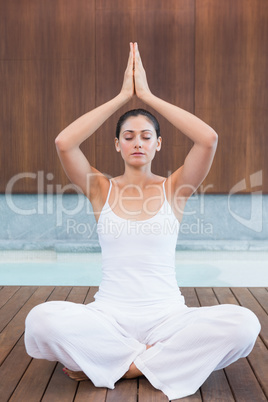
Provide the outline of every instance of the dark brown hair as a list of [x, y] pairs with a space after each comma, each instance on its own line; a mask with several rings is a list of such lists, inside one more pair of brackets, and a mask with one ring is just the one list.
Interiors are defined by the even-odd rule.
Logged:
[[119, 138], [120, 131], [123, 124], [129, 117], [135, 117], [141, 115], [147, 117], [152, 123], [155, 129], [157, 135], [157, 139], [160, 135], [160, 128], [158, 120], [151, 113], [144, 109], [134, 109], [129, 111], [128, 111], [122, 115], [119, 119], [117, 123], [116, 130], [116, 138], [120, 139]]

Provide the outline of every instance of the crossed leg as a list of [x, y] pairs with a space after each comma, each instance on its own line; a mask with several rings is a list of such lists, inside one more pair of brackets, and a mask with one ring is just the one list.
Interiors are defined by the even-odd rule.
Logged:
[[89, 305], [82, 305], [65, 301], [57, 301], [53, 302], [47, 302], [33, 308], [26, 318], [25, 343], [26, 349], [29, 355], [35, 358], [61, 362], [66, 367], [63, 371], [73, 379], [79, 381], [90, 379], [94, 385], [113, 389], [116, 381], [124, 376], [126, 372], [131, 371], [126, 375], [133, 375], [134, 366], [130, 368], [136, 357], [146, 351], [146, 345], [133, 338], [123, 327], [119, 325], [114, 317], [100, 309], [93, 303]]
[[[63, 367], [63, 371], [67, 376], [76, 381], [84, 381], [89, 379], [84, 372], [80, 371], [72, 371], [65, 367], [64, 369]], [[143, 375], [141, 371], [138, 369], [134, 363], [133, 362], [130, 366], [128, 371], [124, 374], [122, 378], [129, 379], [136, 378]], [[146, 345], [146, 349], [148, 349], [153, 346], [151, 345]]]
[[[34, 308], [28, 315], [26, 320], [25, 343], [28, 354], [33, 357], [55, 361], [59, 361], [66, 367], [65, 372], [72, 378], [78, 381], [90, 378], [94, 385], [113, 389], [116, 382], [121, 378], [135, 378], [143, 373], [155, 388], [160, 389], [171, 399], [176, 399], [194, 393], [212, 371], [225, 367], [241, 357], [247, 356], [254, 344], [260, 329], [260, 325], [255, 315], [250, 311], [242, 307], [233, 305], [221, 305], [211, 307], [176, 309], [167, 315], [165, 319], [153, 326], [147, 336], [142, 339], [142, 343], [125, 330], [110, 314], [92, 306], [80, 305], [68, 302], [47, 302]], [[100, 359], [99, 351], [103, 352]]]

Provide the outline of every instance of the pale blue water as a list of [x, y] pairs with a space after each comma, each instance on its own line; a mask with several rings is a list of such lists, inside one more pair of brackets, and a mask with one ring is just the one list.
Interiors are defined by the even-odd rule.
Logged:
[[[99, 286], [101, 279], [101, 253], [57, 253], [53, 251], [8, 251], [0, 251], [0, 285], [10, 285], [83, 286]], [[176, 273], [178, 285], [183, 287], [190, 286], [204, 286], [215, 287], [219, 286], [250, 287], [259, 286], [264, 287], [268, 286], [268, 251], [262, 251], [176, 251]]]

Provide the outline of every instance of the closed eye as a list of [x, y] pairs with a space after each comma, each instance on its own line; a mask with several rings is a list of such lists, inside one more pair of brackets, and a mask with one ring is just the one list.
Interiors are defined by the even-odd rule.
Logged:
[[[150, 138], [152, 137], [143, 137], [143, 139], [148, 140], [152, 139]], [[131, 138], [125, 138], [125, 140], [127, 140], [128, 141], [133, 139]]]

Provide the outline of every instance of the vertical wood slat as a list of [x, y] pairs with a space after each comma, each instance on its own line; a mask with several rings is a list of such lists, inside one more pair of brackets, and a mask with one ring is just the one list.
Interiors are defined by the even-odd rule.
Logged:
[[234, 2], [230, 0], [196, 0], [196, 47], [195, 70], [195, 113], [215, 128], [219, 135], [219, 142], [218, 149], [212, 170], [204, 184], [213, 183], [213, 192], [229, 192], [232, 187], [243, 179], [246, 179], [246, 188], [241, 187], [239, 192], [249, 192], [259, 190], [255, 187], [256, 183], [250, 183], [250, 175], [262, 169], [263, 175], [263, 184], [261, 188], [266, 192], [268, 188], [267, 166], [265, 156], [268, 150], [268, 141], [266, 133], [268, 122], [267, 106], [268, 102], [267, 86], [268, 82], [267, 74], [268, 66], [267, 48], [268, 42], [268, 3], [261, 0], [238, 0]]
[[[63, 128], [89, 109], [94, 107], [94, 87], [91, 61], [85, 60], [80, 61], [70, 60], [5, 60], [0, 62], [0, 87], [5, 101], [4, 106], [4, 112], [0, 121], [1, 127], [0, 133], [1, 137], [1, 142], [4, 146], [2, 162], [2, 182], [5, 186], [2, 191], [17, 193], [37, 192], [42, 193], [47, 192], [47, 186], [55, 183], [54, 178], [58, 175], [62, 185], [68, 182], [57, 155], [54, 141], [57, 135]], [[87, 153], [94, 163], [93, 137], [87, 147]], [[85, 81], [89, 87], [85, 90]]]
[[[4, 330], [0, 333], [0, 348], [1, 352], [0, 359], [0, 374], [2, 379], [8, 379], [8, 381], [0, 381], [0, 394], [3, 400], [8, 400], [20, 379], [27, 368], [31, 360], [30, 356], [27, 355], [22, 337], [25, 327], [25, 318], [28, 313], [34, 306], [47, 300], [53, 293], [55, 298], [58, 292], [62, 297], [62, 287], [57, 288], [56, 292], [52, 292], [53, 288], [49, 287], [43, 287], [37, 289], [23, 306], [17, 314]], [[22, 307], [23, 297], [23, 293], [20, 291], [20, 299], [16, 299], [15, 302], [18, 306]], [[31, 287], [32, 292], [37, 288]]]
[[[33, 0], [15, 0], [8, 2], [1, 0], [0, 5], [0, 59], [8, 60], [53, 59], [75, 60], [91, 59], [92, 52], [85, 52], [92, 45], [89, 41], [89, 37], [85, 36], [85, 32], [94, 35], [94, 19], [95, 1], [79, 0], [79, 6], [76, 1], [54, 0], [46, 0], [46, 2], [39, 0], [31, 1]], [[88, 27], [89, 22], [93, 25]]]
[[207, 401], [204, 401], [201, 395], [200, 390], [198, 390], [195, 394], [182, 398], [171, 400], [171, 402], [203, 402], [201, 401], [205, 402]]
[[[260, 335], [257, 340], [256, 344], [248, 359], [254, 369], [255, 374], [259, 381], [262, 386], [263, 391], [266, 392], [266, 396], [260, 395], [258, 401], [266, 400], [263, 398], [268, 398], [268, 379], [267, 375], [268, 359], [267, 355], [268, 337], [268, 316], [266, 311], [252, 295], [253, 294], [263, 294], [263, 292], [254, 291], [254, 289], [251, 290], [242, 288], [232, 288], [232, 291], [241, 306], [248, 308], [254, 312], [257, 316], [260, 321], [261, 325], [261, 330]], [[253, 392], [254, 388], [249, 382], [247, 382], [249, 389], [248, 393]], [[232, 366], [230, 369], [230, 376], [233, 376]], [[238, 362], [238, 370], [241, 362]]]
[[[26, 370], [18, 384], [18, 385], [10, 400], [17, 401], [24, 400], [35, 401], [40, 400], [45, 390], [53, 372], [57, 364], [54, 362], [50, 362], [43, 360], [33, 359], [28, 367], [27, 366], [29, 358], [26, 354], [23, 363]], [[35, 293], [21, 312], [21, 315], [25, 317], [17, 323], [19, 330], [13, 332], [16, 333], [24, 333], [24, 324], [25, 318], [28, 313], [34, 306], [46, 301], [64, 300], [66, 299], [72, 301], [72, 292], [74, 295], [74, 301], [77, 300], [80, 293], [80, 300], [82, 303], [87, 292], [87, 288], [83, 287], [72, 288], [63, 286], [55, 288], [47, 287], [39, 287]], [[12, 362], [11, 357], [19, 352], [16, 350], [21, 347], [26, 348], [19, 342], [8, 357], [1, 369], [10, 370], [10, 366]], [[12, 380], [9, 385], [9, 389], [13, 385], [13, 381], [19, 381], [19, 375], [23, 367], [21, 367], [20, 372], [16, 366], [13, 370]], [[74, 385], [69, 383], [65, 386], [70, 390]], [[51, 378], [57, 378], [57, 372], [55, 376]], [[10, 391], [5, 388], [5, 392]], [[44, 373], [44, 377], [42, 377], [42, 372]], [[65, 376], [61, 373], [63, 378]]]
[[[49, 402], [53, 400], [53, 402], [72, 402], [74, 399], [78, 385], [77, 381], [70, 381], [69, 377], [62, 372], [63, 367], [62, 364], [58, 363], [46, 389], [44, 397], [42, 398], [42, 402]], [[88, 291], [88, 287], [74, 287], [71, 291], [66, 300], [73, 303], [78, 303], [82, 304], [85, 300]]]
[[228, 382], [225, 375], [224, 370], [221, 370], [212, 372], [208, 378], [201, 387], [202, 391], [202, 397], [205, 402], [213, 402], [218, 399], [222, 402], [236, 402], [233, 396]]
[[[149, 85], [153, 93], [192, 112], [194, 111], [194, 83], [193, 79], [194, 57], [194, 1], [170, 0], [163, 2], [159, 0], [147, 1], [126, 2], [122, 0], [115, 0], [112, 4], [107, 0], [100, 0], [96, 4], [96, 105], [101, 104], [118, 94], [121, 89], [129, 51], [129, 41], [138, 42], [141, 55], [147, 75]], [[96, 133], [96, 160], [98, 169], [113, 176], [123, 174], [124, 166], [121, 156], [115, 151], [114, 142], [116, 122], [121, 114], [130, 109], [140, 107], [150, 110], [159, 119], [163, 141], [161, 152], [157, 152], [151, 168], [155, 173], [166, 176], [182, 164], [191, 146], [191, 142], [186, 137], [179, 133], [160, 115], [136, 98], [126, 105], [112, 116]]]
[[[200, 304], [196, 293], [195, 288], [189, 287], [184, 287], [180, 289], [180, 290], [185, 299], [185, 304], [189, 307], [200, 307]], [[201, 395], [200, 388], [196, 393], [190, 396], [183, 398], [177, 399], [171, 402], [179, 401], [184, 402], [202, 402], [203, 400], [202, 396]]]
[[31, 402], [41, 401], [45, 389], [53, 371], [57, 363], [45, 360], [39, 360], [37, 359], [32, 361], [21, 381], [18, 385], [10, 399], [10, 401], [15, 402], [20, 402], [24, 400]]
[[4, 330], [3, 329], [12, 319], [18, 312], [21, 308], [19, 301], [24, 305], [31, 296], [35, 291], [38, 287], [33, 287], [27, 286], [29, 287], [23, 287], [17, 292], [15, 294], [1, 309], [0, 322], [0, 331]]
[[47, 387], [45, 389], [45, 393], [42, 399], [42, 402], [73, 402], [76, 392], [78, 385], [77, 381], [71, 381], [69, 377], [63, 373], [62, 369], [63, 367], [61, 364], [57, 363], [56, 368], [52, 376], [49, 380]]
[[[0, 369], [0, 373], [2, 380], [0, 383], [0, 387], [1, 397], [2, 401], [8, 401], [13, 392], [20, 380], [31, 361], [31, 357], [27, 355], [24, 344], [17, 344], [12, 350], [9, 354], [5, 361], [1, 364]], [[1, 345], [1, 352], [3, 348]]]
[[79, 383], [78, 389], [75, 397], [74, 402], [106, 402], [107, 388], [101, 387], [95, 387], [91, 381], [84, 381]]
[[91, 286], [89, 290], [86, 298], [84, 302], [84, 304], [88, 304], [94, 301], [94, 296], [98, 290], [98, 286]]
[[259, 336], [256, 342], [252, 351], [248, 357], [248, 359], [255, 374], [265, 394], [268, 401], [268, 378], [267, 373], [268, 361], [268, 357], [267, 348], [263, 342], [262, 341], [260, 337]]
[[[189, 306], [199, 306], [198, 298], [202, 305], [216, 305], [218, 301], [222, 304], [227, 303], [238, 304], [238, 300], [243, 305], [248, 298], [254, 310], [259, 304], [250, 294], [262, 294], [259, 288], [251, 288], [250, 292], [245, 289], [233, 288], [232, 292], [227, 288], [214, 288], [213, 291], [209, 288], [197, 288], [196, 291], [192, 288], [181, 288], [183, 293]], [[236, 396], [240, 400], [266, 400], [249, 368], [245, 372], [245, 363], [246, 359], [240, 359], [242, 360], [226, 369], [225, 369]], [[44, 290], [50, 295], [48, 300], [66, 300], [77, 302], [92, 300], [92, 296], [98, 288], [91, 289], [91, 292], [87, 292], [87, 288], [83, 287], [77, 288], [64, 287], [56, 288], [52, 293], [49, 287], [45, 288], [39, 288], [24, 306], [22, 310], [15, 316], [24, 315], [31, 308], [33, 304], [38, 304], [45, 295]], [[1, 364], [0, 373], [2, 379], [9, 377], [8, 383], [10, 383], [14, 373], [18, 369], [23, 373], [29, 362], [30, 358], [26, 356], [23, 344], [23, 340], [21, 337], [16, 346], [2, 365]], [[248, 358], [258, 380], [267, 396], [268, 394], [267, 371], [267, 365], [264, 358], [267, 354], [267, 350], [259, 337], [252, 352]], [[79, 384], [75, 400], [82, 400], [86, 402], [104, 402], [106, 397], [106, 389], [97, 388], [89, 386], [90, 382], [83, 382]], [[33, 366], [24, 379], [28, 380], [21, 384], [11, 400], [19, 400], [24, 397], [23, 388], [25, 391], [27, 382], [32, 390], [36, 388], [35, 396], [41, 394], [46, 387], [45, 380], [42, 386], [38, 385], [32, 388], [32, 381], [30, 384], [30, 372], [35, 377], [36, 373]], [[202, 386], [203, 401], [215, 400], [212, 392], [216, 382], [212, 375], [210, 380]], [[45, 370], [45, 376], [48, 381], [52, 381], [55, 375], [64, 376], [58, 367], [59, 373], [52, 376], [53, 367], [43, 367], [41, 363], [40, 370]], [[181, 400], [185, 401], [199, 401], [198, 394]], [[10, 329], [9, 334], [12, 335], [12, 325], [17, 319], [15, 317], [8, 326]], [[218, 393], [217, 397], [225, 398], [227, 394]], [[19, 319], [22, 332], [24, 327], [24, 322]], [[18, 339], [21, 335], [20, 331], [15, 330]], [[218, 390], [222, 389], [223, 383], [219, 383]], [[58, 393], [56, 389], [53, 397], [57, 398]], [[219, 377], [215, 380], [219, 380], [223, 372], [222, 370]], [[244, 386], [246, 377], [247, 387]], [[65, 391], [61, 395], [65, 398]], [[210, 382], [211, 380], [213, 384], [211, 389]], [[6, 388], [8, 382], [4, 381]], [[18, 322], [14, 325], [18, 327]], [[1, 392], [1, 396], [6, 395]], [[260, 307], [262, 308], [261, 300]]]
[[[217, 400], [220, 396], [221, 400], [225, 402], [230, 402], [235, 400], [233, 396], [224, 372], [222, 369], [218, 371], [213, 371], [209, 377], [201, 387], [202, 397], [204, 401], [213, 401]], [[199, 301], [202, 307], [207, 306], [214, 306], [220, 303], [218, 302], [212, 289], [213, 288], [197, 288], [196, 290]]]
[[[247, 358], [256, 377], [261, 385], [262, 390], [266, 393], [266, 398], [268, 398], [268, 381], [267, 372], [268, 362], [267, 349], [261, 339], [258, 337], [252, 351]], [[214, 291], [218, 300], [219, 300], [220, 304], [233, 304], [237, 305], [240, 302], [243, 306], [243, 302], [240, 298], [239, 294], [247, 293], [247, 289], [241, 289], [238, 295], [233, 288], [233, 292], [228, 288], [214, 288]], [[244, 380], [239, 373], [239, 377], [242, 384], [247, 384], [247, 389], [248, 388], [252, 391], [256, 385], [252, 384], [252, 376], [248, 383]], [[229, 368], [228, 367], [225, 369], [230, 379], [236, 376], [233, 371], [233, 367]], [[251, 288], [251, 292], [261, 293], [266, 288]], [[234, 367], [235, 371], [239, 372], [240, 361]], [[252, 396], [248, 395], [248, 400], [250, 400]], [[263, 398], [262, 392], [259, 398]], [[257, 400], [257, 395], [253, 398]], [[257, 314], [258, 317], [258, 311]]]
[[268, 317], [266, 312], [265, 311], [256, 300], [249, 291], [248, 289], [240, 288], [232, 288], [232, 292], [233, 291], [235, 296], [239, 301], [239, 302], [242, 306], [247, 308], [253, 311], [257, 316], [259, 320], [261, 325], [261, 330], [260, 335], [267, 348], [268, 346]]
[[[18, 0], [10, 2], [0, 0], [0, 74], [0, 90], [2, 95], [0, 103], [1, 116], [0, 129], [1, 153], [0, 167], [2, 174], [0, 185], [0, 191], [4, 192], [9, 181], [16, 175], [23, 173], [24, 177], [17, 181], [11, 190], [13, 193], [48, 192], [47, 185], [59, 183], [64, 184], [69, 182], [60, 164], [54, 142], [57, 135], [68, 124], [95, 106], [95, 1], [82, 0], [78, 2], [61, 0], [35, 1], [27, 0], [22, 2]], [[95, 163], [94, 151], [95, 141], [93, 137], [86, 148], [87, 156]], [[39, 170], [44, 176], [44, 187], [36, 175]]]
[[[12, 191], [16, 193], [49, 192], [47, 185], [59, 183], [63, 186], [69, 182], [59, 162], [54, 145], [54, 140], [59, 131], [80, 115], [116, 95], [121, 86], [127, 58], [128, 41], [138, 40], [152, 91], [161, 97], [194, 112], [214, 127], [219, 134], [219, 146], [211, 171], [203, 186], [212, 185], [206, 192], [227, 193], [235, 183], [246, 177], [246, 193], [257, 189], [249, 179], [252, 174], [262, 169], [263, 179], [262, 192], [268, 192], [268, 177], [265, 157], [268, 145], [266, 137], [268, 96], [266, 92], [268, 59], [266, 50], [268, 41], [268, 3], [261, 0], [230, 0], [150, 1], [139, 0], [135, 2], [82, 0], [78, 2], [61, 0], [11, 1], [0, 0], [0, 90], [2, 94], [0, 105], [1, 114], [0, 129], [1, 152], [0, 159], [1, 180], [0, 191], [4, 192], [10, 179], [20, 173], [43, 171], [45, 184], [37, 189], [37, 178], [25, 177], [16, 182]], [[81, 147], [92, 165], [96, 165], [103, 172], [114, 176], [122, 172], [123, 164], [113, 146], [114, 128], [119, 113]], [[153, 163], [153, 169], [157, 174], [166, 175], [181, 165], [192, 144], [161, 118], [163, 138], [163, 147]], [[128, 106], [142, 106], [137, 100]], [[97, 91], [95, 95], [95, 76]]]
[[268, 315], [268, 293], [267, 289], [263, 288], [258, 288], [254, 287], [256, 288], [249, 288], [249, 290], [260, 304], [261, 304], [261, 306], [266, 312]]
[[134, 380], [121, 380], [116, 383], [116, 387], [113, 390], [109, 389], [107, 391], [106, 402], [123, 402], [127, 400], [127, 401], [132, 402], [136, 402], [137, 398], [137, 380], [132, 381]]
[[139, 380], [139, 402], [168, 402], [168, 399], [166, 395], [161, 391], [154, 388], [145, 377], [140, 377]]
[[[28, 300], [24, 305], [22, 305], [23, 299], [23, 293], [20, 293], [22, 297], [19, 303], [17, 299], [16, 303], [18, 303], [19, 309], [17, 313], [14, 317], [3, 330], [0, 334], [0, 349], [1, 347], [0, 365], [21, 337], [23, 334], [25, 326], [25, 320], [27, 315], [30, 310], [38, 304], [47, 300], [50, 300], [50, 297], [53, 297], [53, 300], [57, 300], [58, 293], [61, 298], [63, 294], [62, 289], [68, 291], [68, 288], [64, 287], [58, 287], [54, 292], [52, 287], [48, 287], [44, 286], [38, 288]], [[36, 287], [31, 287], [33, 292]]]
[[262, 389], [250, 367], [245, 360], [241, 359], [225, 369], [230, 385], [234, 393], [235, 397], [237, 401], [252, 401], [265, 402], [268, 400], [264, 394]]
[[[239, 359], [238, 361], [225, 368], [224, 370], [226, 374], [231, 388], [235, 398], [235, 400], [241, 401], [252, 400], [265, 401], [266, 399], [261, 387], [253, 373], [246, 359]], [[217, 292], [210, 288], [198, 288], [197, 293], [202, 306], [211, 306], [221, 303], [226, 303], [228, 299], [228, 304], [232, 298], [233, 304], [238, 304], [236, 300], [230, 295], [226, 301], [219, 290], [219, 294], [223, 297], [218, 301], [216, 297]], [[223, 381], [219, 383], [220, 389], [216, 391], [213, 398], [208, 400], [216, 400], [216, 395], [220, 395], [223, 391], [225, 395], [224, 388], [228, 389], [228, 385], [225, 377], [225, 386]], [[209, 392], [209, 399], [211, 396], [211, 392], [215, 392], [217, 383], [214, 383]], [[202, 393], [206, 401], [206, 385], [202, 386]], [[215, 371], [212, 375], [217, 376], [219, 372]], [[240, 294], [246, 289], [242, 289]]]
[[13, 286], [11, 287], [5, 287], [1, 289], [0, 296], [0, 308], [2, 308], [5, 303], [19, 290], [19, 286]]
[[74, 402], [106, 402], [107, 388], [101, 387], [95, 387], [91, 381], [84, 381], [79, 383], [78, 389], [75, 397]]

